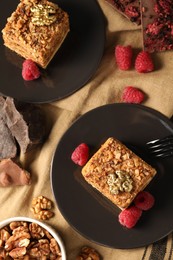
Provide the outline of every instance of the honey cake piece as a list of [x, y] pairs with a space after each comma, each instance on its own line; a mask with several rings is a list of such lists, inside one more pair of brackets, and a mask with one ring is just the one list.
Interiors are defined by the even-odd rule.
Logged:
[[141, 0], [141, 7], [142, 13], [141, 11], [142, 24], [143, 46], [145, 51], [147, 51], [151, 53], [153, 52], [157, 52], [169, 50], [173, 50], [173, 1], [171, 0]]
[[110, 136], [106, 141], [100, 148], [91, 158], [82, 169], [82, 174], [85, 180], [111, 201], [117, 206], [121, 209], [127, 208], [132, 202], [138, 193], [146, 187], [156, 174], [156, 170], [133, 152], [118, 140]]
[[57, 5], [53, 3], [46, 0], [21, 0], [16, 9], [7, 20], [7, 22], [2, 32], [3, 39], [4, 41], [4, 45], [21, 56], [26, 59], [30, 59], [36, 63], [43, 68], [46, 68], [58, 50], [60, 48], [68, 33], [70, 31], [69, 18], [68, 14]]

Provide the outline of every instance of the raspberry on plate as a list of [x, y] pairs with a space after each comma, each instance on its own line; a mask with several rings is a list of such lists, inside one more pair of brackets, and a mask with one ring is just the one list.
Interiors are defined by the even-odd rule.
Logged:
[[120, 224], [130, 229], [131, 228], [133, 228], [135, 226], [142, 214], [142, 210], [138, 208], [135, 206], [130, 206], [129, 208], [125, 209], [122, 211], [121, 212], [118, 217]]
[[71, 156], [71, 158], [74, 163], [79, 165], [82, 166], [87, 162], [89, 155], [89, 148], [87, 144], [83, 143], [80, 144], [80, 145], [76, 147]]
[[117, 45], [115, 48], [115, 59], [119, 69], [123, 70], [127, 70], [130, 69], [132, 61], [132, 47], [130, 45], [126, 46]]
[[153, 195], [146, 191], [143, 191], [139, 193], [138, 194], [134, 200], [134, 203], [136, 207], [140, 209], [145, 211], [151, 209], [153, 206], [155, 202], [155, 197], [154, 199]]
[[150, 55], [147, 51], [141, 51], [137, 56], [135, 62], [135, 68], [137, 72], [142, 73], [146, 73], [150, 72], [154, 70], [154, 65], [152, 59]]
[[38, 67], [37, 66], [32, 60], [28, 59], [23, 62], [22, 71], [22, 76], [24, 80], [29, 81], [34, 80], [40, 77], [40, 72]]
[[128, 86], [124, 88], [122, 95], [122, 101], [128, 103], [138, 103], [138, 104], [142, 103], [145, 97], [144, 93], [140, 90], [139, 89], [132, 86]]

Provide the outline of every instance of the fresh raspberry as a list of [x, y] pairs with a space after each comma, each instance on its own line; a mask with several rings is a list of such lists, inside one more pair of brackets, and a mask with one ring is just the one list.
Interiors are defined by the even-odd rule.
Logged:
[[119, 217], [119, 220], [120, 224], [128, 228], [132, 228], [134, 227], [141, 216], [142, 214], [142, 210], [134, 206], [130, 206], [129, 208], [125, 209], [120, 213], [118, 219]]
[[79, 165], [82, 166], [87, 162], [89, 155], [89, 147], [86, 145], [88, 144], [82, 143], [80, 145], [76, 147], [71, 156], [71, 158], [74, 163]]
[[132, 48], [129, 44], [129, 46], [125, 46], [117, 45], [115, 48], [115, 59], [119, 69], [123, 70], [127, 70], [130, 69], [132, 61]]
[[134, 203], [136, 207], [140, 209], [145, 211], [148, 210], [153, 207], [153, 206], [155, 202], [155, 197], [154, 199], [153, 195], [146, 191], [143, 191], [139, 193], [138, 194], [134, 200]]
[[138, 104], [142, 103], [145, 97], [144, 93], [140, 90], [139, 89], [132, 86], [128, 86], [124, 88], [122, 95], [122, 101], [128, 103], [137, 103], [135, 104], [139, 103]]
[[24, 80], [28, 81], [36, 79], [40, 77], [40, 72], [38, 67], [37, 66], [32, 60], [28, 59], [23, 62], [22, 72], [22, 76]]
[[137, 56], [135, 62], [135, 68], [137, 72], [141, 73], [145, 73], [150, 72], [154, 70], [154, 65], [150, 55], [147, 51], [141, 51]]

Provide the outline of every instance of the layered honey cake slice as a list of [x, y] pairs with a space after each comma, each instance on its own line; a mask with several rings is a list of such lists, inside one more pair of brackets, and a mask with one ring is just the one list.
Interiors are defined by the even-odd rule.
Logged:
[[13, 51], [20, 55], [26, 59], [30, 59], [36, 63], [43, 68], [46, 68], [49, 63], [62, 44], [70, 30], [69, 18], [68, 14], [57, 5], [53, 3], [46, 0], [21, 0], [16, 9], [7, 20], [7, 22], [2, 32], [3, 39], [4, 41], [4, 45]]
[[133, 152], [118, 140], [114, 138], [110, 137], [106, 141], [101, 147], [91, 158], [82, 169], [82, 174], [86, 181], [90, 184], [100, 192], [117, 206], [122, 209], [127, 208], [132, 202], [138, 193], [146, 187], [156, 174], [156, 170]]

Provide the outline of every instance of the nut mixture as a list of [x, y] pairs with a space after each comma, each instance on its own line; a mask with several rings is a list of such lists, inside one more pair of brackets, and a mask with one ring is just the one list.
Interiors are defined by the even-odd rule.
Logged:
[[55, 8], [50, 6], [51, 5], [45, 5], [39, 4], [31, 8], [31, 12], [33, 13], [33, 16], [31, 20], [33, 24], [40, 26], [47, 25], [49, 25], [56, 21], [57, 18], [55, 14], [56, 14], [56, 10]]
[[54, 259], [61, 260], [61, 253], [59, 245], [49, 232], [40, 226], [36, 223], [31, 222], [15, 221], [17, 222], [12, 222], [8, 225], [1, 229], [0, 230], [0, 259], [23, 259], [27, 260], [28, 259], [46, 259]]
[[101, 257], [97, 251], [93, 248], [85, 246], [85, 247], [82, 248], [79, 254], [76, 258], [76, 260], [101, 260]]
[[133, 181], [129, 174], [124, 171], [117, 170], [115, 173], [110, 173], [108, 176], [107, 182], [109, 186], [109, 189], [112, 194], [118, 194], [120, 192], [130, 192], [133, 188]]
[[40, 220], [47, 220], [54, 216], [54, 214], [51, 210], [53, 206], [52, 201], [47, 198], [43, 196], [39, 196], [34, 198], [33, 197], [31, 210], [36, 218]]

